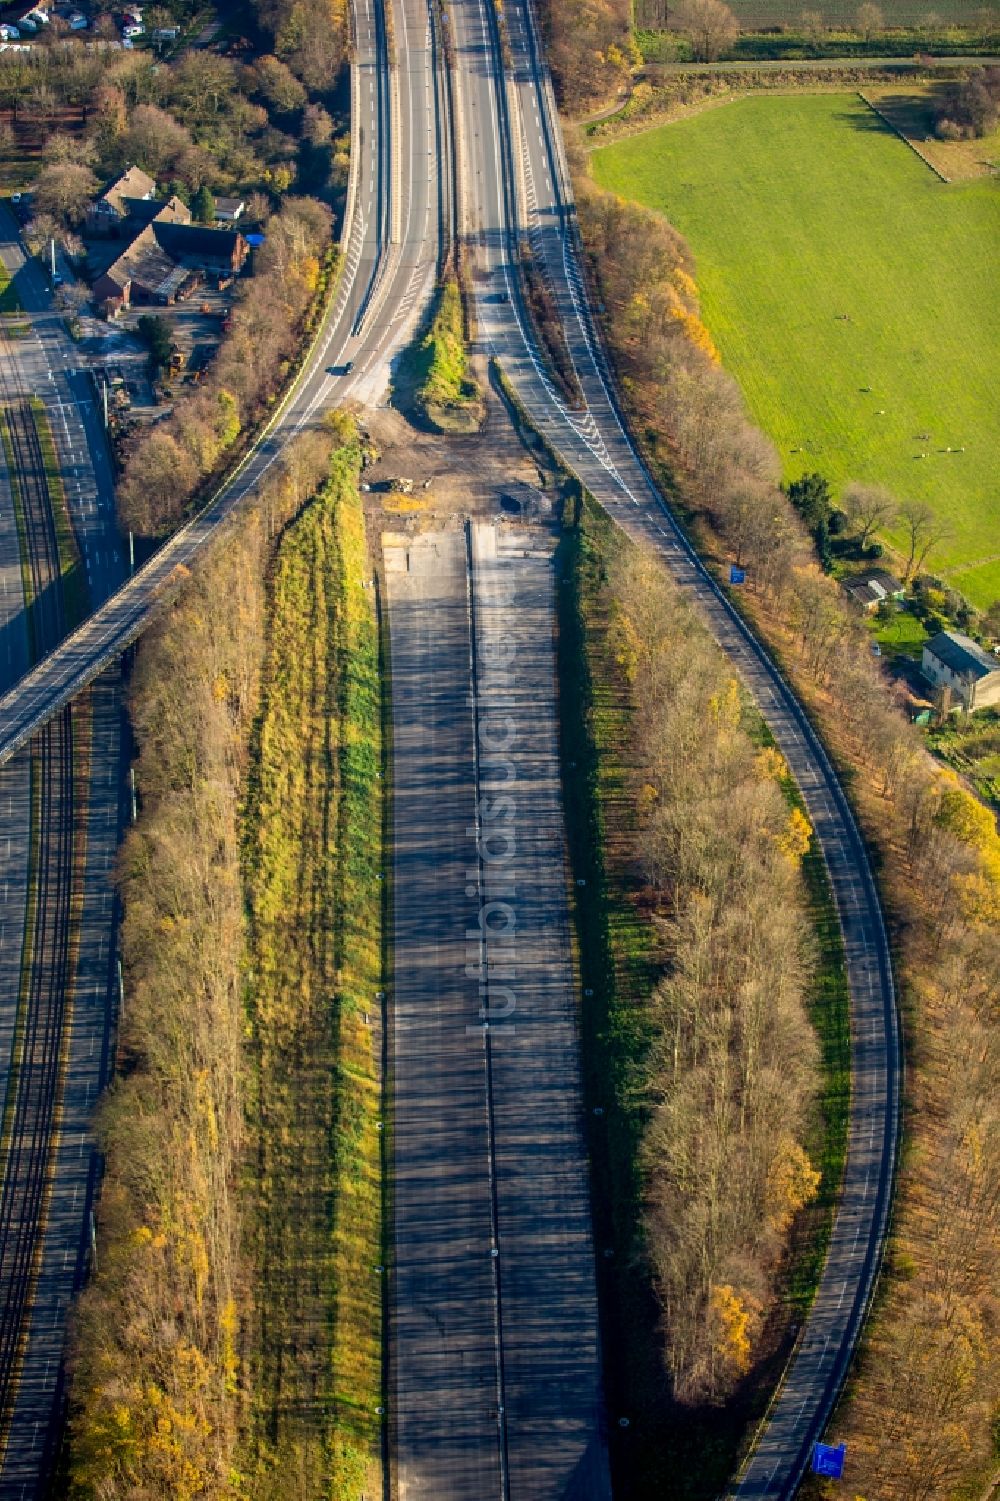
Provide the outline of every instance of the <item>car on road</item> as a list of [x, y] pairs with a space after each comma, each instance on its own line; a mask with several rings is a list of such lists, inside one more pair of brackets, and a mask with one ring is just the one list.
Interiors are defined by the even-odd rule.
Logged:
[[353, 360], [349, 360], [340, 365], [332, 365], [327, 368], [327, 374], [332, 377], [343, 377], [349, 375], [353, 368]]

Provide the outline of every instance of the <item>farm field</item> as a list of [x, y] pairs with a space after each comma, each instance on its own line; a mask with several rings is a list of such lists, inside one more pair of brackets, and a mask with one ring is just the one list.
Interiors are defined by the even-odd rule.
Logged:
[[[819, 0], [805, 7], [787, 0], [732, 0], [731, 8], [743, 30], [779, 26], [794, 29], [800, 25], [803, 8], [818, 12], [825, 26], [855, 26], [858, 7], [856, 0]], [[982, 20], [985, 8], [975, 0], [945, 0], [930, 7], [922, 0], [886, 0], [880, 6], [887, 28], [923, 24], [930, 10], [941, 24], [974, 25]]]
[[817, 468], [838, 486], [850, 479], [883, 483], [900, 499], [924, 500], [946, 515], [953, 532], [932, 565], [981, 607], [1000, 596], [1000, 303], [995, 294], [1000, 272], [1000, 194], [993, 179], [945, 184], [853, 94], [745, 98], [594, 151], [592, 173], [602, 186], [664, 213], [687, 238], [695, 256], [704, 316], [728, 367], [739, 379], [755, 419], [779, 447], [787, 478]]

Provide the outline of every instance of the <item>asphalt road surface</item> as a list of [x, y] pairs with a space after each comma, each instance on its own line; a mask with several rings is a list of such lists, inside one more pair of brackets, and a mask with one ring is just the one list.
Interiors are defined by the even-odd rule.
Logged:
[[204, 512], [173, 536], [139, 572], [0, 700], [0, 765], [43, 723], [134, 640], [177, 578], [177, 565], [188, 566], [204, 546], [212, 542], [293, 436], [345, 398], [372, 400], [385, 389], [389, 360], [405, 339], [432, 291], [437, 264], [440, 180], [437, 166], [439, 57], [431, 42], [427, 0], [392, 0], [398, 67], [389, 68], [381, 0], [357, 0], [352, 102], [353, 173], [344, 242], [345, 262], [337, 296], [299, 380], [267, 433]]
[[[881, 914], [863, 845], [835, 774], [793, 696], [674, 526], [622, 428], [580, 278], [570, 196], [551, 93], [526, 0], [504, 6], [513, 66], [509, 83], [502, 79], [496, 11], [486, 0], [457, 0], [447, 8], [458, 60], [455, 95], [462, 224], [471, 241], [479, 338], [499, 357], [532, 420], [596, 497], [632, 536], [654, 548], [699, 605], [761, 707], [800, 785], [827, 861], [846, 940], [851, 997], [854, 1085], [844, 1194], [821, 1287], [781, 1396], [739, 1488], [741, 1497], [784, 1498], [794, 1493], [814, 1440], [824, 1430], [868, 1307], [887, 1222], [898, 1123], [899, 1041], [890, 965]], [[434, 168], [439, 93], [425, 7], [414, 0], [394, 0], [396, 46], [405, 66], [390, 72], [378, 16], [360, 0], [356, 76], [355, 165], [345, 281], [319, 346], [274, 429], [206, 513], [164, 547], [138, 578], [0, 703], [0, 761], [141, 629], [179, 562], [188, 562], [216, 533], [291, 435], [333, 401], [351, 393], [371, 400], [390, 350], [398, 346], [434, 275], [441, 185]], [[426, 1493], [443, 1496], [476, 1463], [509, 1490], [516, 1470], [503, 1360], [502, 1320], [494, 1320], [494, 1412], [486, 1405], [490, 1334], [481, 1310], [489, 1290], [502, 1296], [505, 1256], [499, 1215], [501, 1179], [498, 1135], [488, 1156], [493, 1168], [490, 1231], [501, 1236], [485, 1277], [477, 1260], [483, 1229], [482, 1209], [461, 1201], [474, 1182], [460, 1174], [447, 1190], [457, 1217], [451, 1265], [412, 1273], [436, 1279], [439, 1293], [460, 1277], [477, 1291], [458, 1301], [476, 1313], [470, 1328], [457, 1310], [439, 1372], [459, 1370], [471, 1405], [449, 1404], [433, 1415], [424, 1398], [396, 1414], [402, 1455], [430, 1453], [427, 1423], [445, 1411], [456, 1432]], [[586, 411], [571, 412], [558, 400], [529, 332], [512, 266], [512, 244], [528, 232], [552, 284], [586, 401]], [[471, 1160], [482, 1148], [474, 1136], [454, 1143], [479, 1188], [483, 1172]], [[439, 1034], [462, 1012], [457, 994], [438, 998]], [[460, 780], [467, 758], [456, 746], [441, 752]], [[328, 377], [325, 366], [353, 360], [349, 376]], [[496, 1460], [489, 1470], [484, 1435], [492, 1422]], [[454, 1079], [455, 1101], [465, 1094], [468, 1069]], [[434, 913], [443, 875], [424, 895]], [[409, 1485], [423, 1484], [417, 1463], [405, 1472]], [[421, 1018], [402, 1009], [401, 1031]], [[423, 1170], [440, 1179], [443, 1165], [431, 1160]], [[584, 1461], [582, 1474], [597, 1475], [601, 1468]], [[420, 966], [433, 963], [417, 946]]]
[[[845, 1178], [826, 1267], [787, 1378], [737, 1490], [738, 1497], [774, 1501], [793, 1496], [843, 1383], [871, 1298], [885, 1236], [895, 1162], [899, 1112], [900, 1044], [890, 960], [881, 911], [864, 846], [836, 775], [794, 696], [676, 528], [623, 430], [580, 276], [571, 200], [549, 79], [542, 66], [533, 17], [526, 0], [512, 0], [504, 8], [512, 59], [510, 78], [502, 80], [495, 15], [483, 0], [458, 0], [450, 7], [463, 65], [458, 104], [466, 167], [466, 194], [480, 226], [474, 278], [479, 335], [500, 360], [531, 419], [581, 480], [631, 537], [655, 550], [696, 603], [751, 690], [798, 782], [827, 864], [845, 939], [851, 1000], [853, 1087]], [[587, 404], [583, 413], [569, 411], [556, 394], [528, 329], [512, 267], [513, 244], [526, 232], [547, 270]]]
[[411, 537], [386, 537], [384, 552], [393, 675], [395, 972], [393, 990], [394, 1277], [391, 1304], [394, 1479], [401, 1501], [570, 1501], [607, 1501], [610, 1495], [597, 1336], [596, 1291], [584, 1146], [557, 746], [551, 539], [542, 533], [478, 525]]

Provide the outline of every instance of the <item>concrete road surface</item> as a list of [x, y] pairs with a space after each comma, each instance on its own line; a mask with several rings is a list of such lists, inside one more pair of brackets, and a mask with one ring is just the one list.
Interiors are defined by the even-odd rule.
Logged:
[[[879, 899], [864, 846], [835, 771], [797, 700], [686, 541], [665, 507], [622, 426], [579, 266], [571, 193], [550, 83], [545, 70], [530, 0], [510, 0], [504, 7], [511, 67], [503, 74], [496, 17], [484, 0], [457, 0], [449, 7], [461, 68], [458, 102], [467, 195], [479, 232], [473, 269], [478, 333], [485, 347], [498, 357], [530, 417], [555, 450], [629, 535], [653, 549], [695, 602], [757, 701], [802, 791], [828, 870], [844, 934], [851, 1002], [853, 1088], [844, 1187], [821, 1283], [785, 1386], [738, 1488], [741, 1501], [785, 1501], [795, 1493], [815, 1440], [823, 1434], [863, 1325], [884, 1245], [896, 1154], [901, 1056], [891, 964]], [[585, 399], [584, 410], [570, 411], [555, 390], [526, 318], [513, 262], [516, 244], [526, 234], [545, 268]]]
[[400, 1501], [564, 1501], [606, 1501], [610, 1494], [600, 1381], [595, 1280], [580, 1102], [576, 996], [572, 968], [555, 716], [552, 543], [544, 532], [480, 525], [386, 541], [384, 556], [393, 668], [395, 878], [395, 954], [393, 1047], [395, 1262], [392, 1300], [393, 1440]]

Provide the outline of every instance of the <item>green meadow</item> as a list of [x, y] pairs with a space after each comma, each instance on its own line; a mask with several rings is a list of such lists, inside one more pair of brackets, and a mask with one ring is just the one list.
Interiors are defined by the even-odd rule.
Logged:
[[[980, 607], [1000, 596], [1000, 189], [994, 179], [945, 184], [855, 94], [743, 98], [594, 151], [592, 173], [601, 185], [663, 213], [685, 235], [695, 255], [704, 316], [727, 365], [740, 382], [753, 416], [778, 446], [787, 478], [817, 468], [838, 486], [851, 479], [884, 484], [899, 498], [926, 501], [948, 518], [951, 534], [929, 563]], [[902, 545], [898, 529], [886, 540]]]

